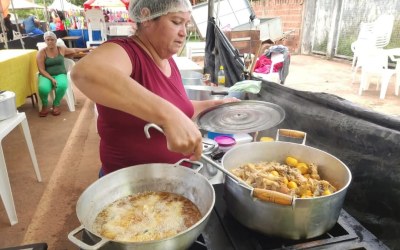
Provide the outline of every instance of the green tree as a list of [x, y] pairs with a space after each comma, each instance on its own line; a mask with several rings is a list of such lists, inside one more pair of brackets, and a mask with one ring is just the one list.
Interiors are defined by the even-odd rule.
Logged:
[[[19, 22], [21, 22], [30, 15], [32, 14], [36, 16], [41, 20], [45, 20], [44, 13], [45, 12], [41, 9], [24, 9], [20, 10], [15, 10], [15, 14], [17, 15]], [[12, 9], [10, 7], [9, 11], [12, 13], [13, 13]]]

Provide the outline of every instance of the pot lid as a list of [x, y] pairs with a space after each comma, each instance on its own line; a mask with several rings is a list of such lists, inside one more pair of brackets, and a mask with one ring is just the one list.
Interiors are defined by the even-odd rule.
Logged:
[[218, 136], [213, 139], [218, 143], [219, 146], [224, 147], [228, 147], [232, 146], [236, 144], [236, 140], [233, 137], [221, 135], [222, 136]]
[[282, 122], [285, 117], [285, 111], [279, 106], [275, 104], [267, 102], [251, 100], [243, 100], [245, 101], [227, 103], [210, 108], [200, 113], [197, 117], [196, 122], [199, 127], [204, 130], [217, 133], [249, 133], [261, 131], [271, 128]]
[[15, 97], [15, 93], [10, 91], [0, 91], [0, 101], [2, 101]]

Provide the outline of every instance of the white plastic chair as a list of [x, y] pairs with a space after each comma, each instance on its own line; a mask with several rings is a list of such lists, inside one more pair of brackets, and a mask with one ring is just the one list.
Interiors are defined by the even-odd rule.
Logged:
[[390, 42], [392, 32], [394, 23], [394, 19], [395, 19], [393, 15], [382, 15], [375, 21], [374, 30], [375, 46], [378, 48], [383, 48], [387, 46]]
[[384, 99], [386, 94], [387, 89], [391, 78], [396, 71], [388, 68], [388, 56], [384, 53], [382, 49], [375, 49], [368, 52], [364, 52], [361, 56], [360, 54], [359, 59], [361, 63], [361, 78], [359, 90], [359, 95], [362, 95], [362, 91], [369, 89], [370, 79], [373, 77], [377, 77], [378, 80], [376, 84], [376, 88], [377, 90], [381, 87], [380, 95], [380, 99]]
[[68, 86], [65, 97], [67, 100], [67, 102], [69, 109], [71, 112], [75, 111], [76, 100], [75, 97], [73, 90], [73, 83], [72, 79], [70, 75], [70, 72], [75, 64], [75, 61], [71, 59], [67, 58], [64, 58], [64, 62], [65, 66], [67, 72]]
[[393, 28], [394, 20], [394, 15], [381, 15], [374, 22], [370, 23], [361, 23], [360, 27], [360, 31], [357, 40], [351, 44], [351, 48], [353, 52], [353, 57], [352, 68], [353, 72], [352, 79], [352, 83], [354, 82], [356, 73], [363, 63], [359, 59], [361, 54], [366, 53], [372, 49], [381, 49], [388, 45], [390, 41]]
[[14, 31], [13, 29], [13, 39], [16, 40], [14, 39], [19, 39], [23, 37], [20, 32]]
[[399, 95], [400, 85], [400, 49], [398, 49], [398, 53], [397, 55], [391, 54], [389, 54], [389, 59], [390, 57], [391, 61], [396, 62], [396, 66], [395, 70], [396, 74], [395, 91], [395, 95], [397, 96]]
[[[86, 12], [86, 16], [88, 31], [88, 40], [86, 43], [87, 48], [95, 46], [95, 47], [100, 46], [103, 42], [107, 41], [107, 33], [106, 22], [105, 22], [103, 14], [98, 10], [93, 9], [88, 12]], [[93, 31], [100, 31], [101, 40], [93, 40]]]
[[360, 25], [360, 29], [357, 40], [351, 44], [351, 49], [353, 53], [352, 68], [352, 70], [355, 70], [356, 63], [359, 55], [360, 53], [363, 49], [363, 47], [372, 47], [374, 46], [374, 42], [373, 33], [374, 23], [366, 23], [362, 22]]
[[[70, 113], [75, 111], [75, 106], [76, 102], [72, 86], [73, 84], [73, 82], [70, 76], [70, 72], [75, 63], [72, 59], [66, 58], [64, 58], [64, 62], [67, 73], [68, 85], [66, 92], [63, 98], [66, 99]], [[38, 108], [40, 112], [42, 108], [42, 103], [40, 98], [38, 98]], [[53, 100], [55, 99], [55, 95], [54, 90], [52, 90], [50, 95]]]

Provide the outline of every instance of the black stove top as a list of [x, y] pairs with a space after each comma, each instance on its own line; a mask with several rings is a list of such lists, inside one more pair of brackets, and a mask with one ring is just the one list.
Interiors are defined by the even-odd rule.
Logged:
[[290, 240], [274, 237], [269, 237], [246, 228], [234, 219], [227, 211], [223, 197], [224, 188], [223, 184], [213, 185], [216, 192], [216, 201], [215, 206], [208, 223], [202, 234], [194, 244], [188, 249], [192, 250], [213, 249], [217, 250], [240, 249], [250, 250], [285, 249], [366, 249], [370, 250], [385, 249], [390, 249], [359, 223], [350, 215], [342, 209], [337, 223], [330, 231], [321, 236], [312, 239], [302, 240]]

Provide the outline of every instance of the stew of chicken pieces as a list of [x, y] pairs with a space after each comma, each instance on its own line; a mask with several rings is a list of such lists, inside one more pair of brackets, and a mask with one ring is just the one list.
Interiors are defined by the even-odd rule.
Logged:
[[232, 173], [249, 184], [254, 188], [258, 188], [276, 191], [293, 196], [297, 198], [309, 198], [329, 195], [336, 192], [336, 188], [327, 181], [321, 179], [318, 173], [318, 166], [312, 163], [308, 164], [299, 161], [295, 158], [290, 156], [285, 159], [285, 165], [278, 162], [270, 162], [248, 163], [231, 170]]

